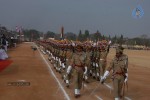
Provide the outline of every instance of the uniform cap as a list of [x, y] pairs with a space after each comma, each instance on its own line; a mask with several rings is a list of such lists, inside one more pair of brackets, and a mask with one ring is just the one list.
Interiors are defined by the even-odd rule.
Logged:
[[123, 53], [124, 48], [122, 46], [118, 46], [116, 49], [116, 53]]

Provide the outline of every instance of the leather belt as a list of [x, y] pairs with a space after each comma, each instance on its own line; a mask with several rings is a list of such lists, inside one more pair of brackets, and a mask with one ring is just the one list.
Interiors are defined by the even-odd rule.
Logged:
[[74, 65], [78, 67], [84, 67], [81, 65]]

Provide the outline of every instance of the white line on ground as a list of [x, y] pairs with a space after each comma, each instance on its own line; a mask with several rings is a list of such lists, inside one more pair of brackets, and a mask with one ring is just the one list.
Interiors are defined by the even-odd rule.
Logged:
[[105, 82], [104, 84], [105, 86], [112, 90], [113, 90], [113, 88], [107, 84]]
[[129, 100], [133, 100], [131, 99], [129, 99], [131, 98], [125, 96], [125, 99]]
[[[96, 95], [94, 96], [99, 100], [103, 100], [100, 96]], [[88, 89], [88, 87], [85, 83], [84, 86], [85, 87]]]
[[103, 99], [96, 95], [94, 96], [99, 100], [103, 100]]
[[[61, 84], [52, 70], [50, 66], [44, 57], [39, 50], [39, 49], [38, 50], [42, 58], [45, 62], [46, 63], [48, 68], [50, 72], [56, 80], [61, 89], [64, 94], [64, 96], [65, 96], [67, 100], [71, 100], [69, 96], [66, 92]], [[37, 46], [36, 47], [38, 48]]]

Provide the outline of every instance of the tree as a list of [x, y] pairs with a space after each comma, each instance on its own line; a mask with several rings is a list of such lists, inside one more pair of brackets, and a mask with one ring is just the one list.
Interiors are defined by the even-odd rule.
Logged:
[[69, 32], [65, 34], [65, 38], [69, 40], [74, 40], [75, 42], [76, 38], [76, 34], [72, 33], [73, 32]]
[[90, 39], [89, 38], [89, 31], [87, 30], [85, 30], [84, 36], [84, 40]]
[[117, 42], [117, 36], [115, 35], [112, 39], [112, 44], [116, 44]]
[[94, 35], [94, 40], [98, 41], [98, 40], [102, 39], [101, 33], [97, 30], [96, 34], [95, 32]]
[[118, 40], [118, 44], [122, 45], [123, 43], [123, 35], [121, 34], [120, 38]]
[[83, 41], [83, 37], [82, 32], [80, 29], [78, 36], [78, 38], [77, 38], [79, 41]]
[[50, 38], [54, 38], [55, 37], [55, 33], [50, 31], [48, 31], [45, 36], [46, 39]]
[[39, 39], [40, 37], [40, 32], [34, 29], [29, 29], [31, 30], [24, 29], [26, 30], [23, 30], [24, 35], [25, 39], [26, 40], [30, 41]]
[[108, 40], [111, 40], [111, 38], [109, 34]]
[[149, 43], [148, 42], [148, 36], [145, 34], [144, 34], [142, 35], [141, 36], [142, 41], [143, 39], [142, 43], [143, 41], [142, 45], [145, 45], [147, 47]]

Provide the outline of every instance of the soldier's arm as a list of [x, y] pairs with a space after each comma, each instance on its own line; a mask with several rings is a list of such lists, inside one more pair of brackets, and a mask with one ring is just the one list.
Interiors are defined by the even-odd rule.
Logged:
[[101, 79], [101, 83], [103, 84], [104, 83], [106, 79], [109, 74], [109, 73], [112, 69], [114, 65], [114, 60], [112, 60], [109, 67], [107, 69]]
[[125, 56], [125, 78], [124, 82], [127, 82], [128, 78], [128, 56]]

